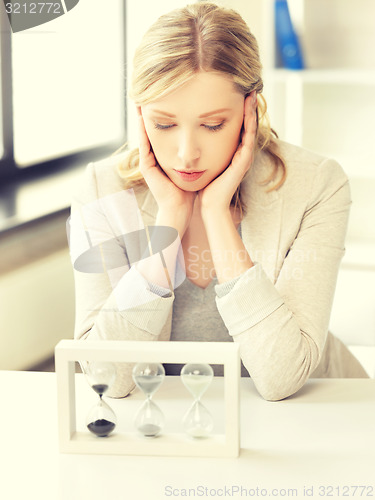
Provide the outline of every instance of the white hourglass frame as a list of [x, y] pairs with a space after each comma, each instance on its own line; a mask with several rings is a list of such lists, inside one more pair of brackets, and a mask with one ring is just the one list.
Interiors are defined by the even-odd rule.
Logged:
[[[219, 342], [179, 342], [125, 341], [99, 341], [61, 340], [55, 348], [55, 364], [57, 383], [58, 425], [60, 452], [65, 453], [174, 456], [231, 457], [238, 457], [240, 448], [240, 416], [239, 412], [240, 392], [240, 364], [239, 345], [235, 343]], [[153, 440], [140, 439], [132, 432], [111, 435], [110, 439], [97, 437], [87, 432], [77, 432], [76, 425], [75, 384], [75, 362], [83, 359], [90, 361], [129, 362], [145, 362], [176, 363], [180, 364], [193, 363], [222, 364], [224, 368], [224, 378], [225, 433], [212, 435], [202, 440], [187, 440], [184, 432], [178, 433], [166, 433]]]

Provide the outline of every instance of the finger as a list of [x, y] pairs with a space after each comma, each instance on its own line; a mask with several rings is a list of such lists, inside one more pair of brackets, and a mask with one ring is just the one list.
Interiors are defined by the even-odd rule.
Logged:
[[255, 90], [254, 90], [245, 98], [244, 107], [244, 118], [245, 122], [247, 120], [249, 116], [253, 114], [254, 109], [256, 109], [257, 101], [257, 95]]
[[253, 98], [253, 93], [250, 94], [250, 95], [245, 98], [244, 105], [244, 113], [243, 124], [243, 128], [241, 136], [241, 143], [244, 136], [247, 131], [249, 130], [252, 119], [254, 119], [254, 115]]
[[255, 141], [256, 132], [257, 128], [257, 115], [256, 111], [257, 107], [257, 98], [256, 93], [254, 90], [246, 99], [245, 104], [244, 115], [244, 129], [241, 142], [243, 146], [253, 148]]
[[245, 103], [244, 112], [244, 124], [245, 128], [249, 127], [254, 122], [254, 118], [256, 121], [257, 111], [257, 95], [255, 91], [253, 91], [246, 99]]
[[232, 164], [234, 164], [236, 169], [240, 171], [244, 175], [250, 167], [253, 161], [254, 155], [254, 150], [256, 134], [256, 120], [252, 119], [251, 123], [247, 125], [246, 130], [244, 130], [239, 147], [232, 160]]
[[145, 128], [142, 116], [138, 116], [139, 134], [139, 167], [140, 171], [147, 182], [147, 178], [151, 175], [155, 169], [157, 163], [154, 155], [152, 151], [151, 145]]

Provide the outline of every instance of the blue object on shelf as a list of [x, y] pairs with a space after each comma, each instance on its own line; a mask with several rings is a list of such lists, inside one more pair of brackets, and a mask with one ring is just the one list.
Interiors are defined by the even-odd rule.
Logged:
[[287, 0], [275, 0], [275, 29], [277, 46], [280, 52], [282, 62], [284, 67], [289, 69], [298, 70], [304, 69], [304, 63], [301, 49], [297, 35], [293, 27], [288, 6]]

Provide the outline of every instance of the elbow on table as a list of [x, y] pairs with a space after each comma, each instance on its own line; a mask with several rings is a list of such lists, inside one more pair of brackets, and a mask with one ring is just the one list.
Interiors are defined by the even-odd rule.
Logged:
[[292, 394], [275, 391], [258, 391], [263, 398], [263, 399], [267, 401], [274, 402], [280, 401], [286, 398]]
[[256, 387], [260, 395], [267, 401], [275, 402], [283, 400], [293, 395], [303, 386], [304, 382], [294, 383], [279, 385], [275, 385], [274, 381], [267, 383], [258, 383], [254, 381]]
[[265, 399], [266, 401], [275, 402], [280, 401], [287, 398], [288, 397], [294, 393], [288, 394], [290, 393], [287, 393], [285, 394], [281, 392], [270, 392], [268, 393], [260, 393], [264, 400]]

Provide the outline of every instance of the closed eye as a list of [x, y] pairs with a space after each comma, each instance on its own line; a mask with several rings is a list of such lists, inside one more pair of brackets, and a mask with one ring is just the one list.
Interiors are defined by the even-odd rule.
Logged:
[[172, 128], [176, 125], [172, 124], [165, 125], [155, 122], [154, 121], [154, 125], [156, 129], [161, 130], [167, 130]]
[[[220, 123], [216, 125], [214, 125], [202, 124], [203, 127], [210, 131], [217, 131], [223, 128], [224, 124], [225, 124], [225, 120]], [[169, 124], [165, 125], [157, 122], [154, 122], [154, 127], [159, 130], [168, 130], [176, 126], [175, 124]]]
[[223, 128], [224, 124], [225, 124], [225, 120], [222, 121], [222, 122], [216, 125], [213, 125], [203, 124], [203, 127], [210, 131], [217, 131]]

